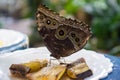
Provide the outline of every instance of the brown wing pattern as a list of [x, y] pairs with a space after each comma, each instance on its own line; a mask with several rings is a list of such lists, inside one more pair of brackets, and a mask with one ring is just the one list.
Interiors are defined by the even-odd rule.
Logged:
[[36, 19], [38, 27], [38, 29], [39, 33], [43, 39], [46, 46], [52, 54], [50, 55], [58, 59], [61, 57], [63, 57], [68, 56], [81, 49], [82, 49], [91, 35], [90, 27], [86, 24], [84, 22], [70, 19], [68, 19], [64, 17], [60, 16], [59, 15], [58, 13], [54, 12], [43, 5], [40, 5], [36, 13]]

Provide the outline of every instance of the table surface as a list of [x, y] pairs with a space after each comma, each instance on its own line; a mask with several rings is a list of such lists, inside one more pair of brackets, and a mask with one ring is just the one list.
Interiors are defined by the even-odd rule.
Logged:
[[100, 80], [120, 80], [120, 58], [118, 57], [113, 56], [105, 54], [105, 57], [109, 58], [113, 64], [113, 71], [105, 78]]

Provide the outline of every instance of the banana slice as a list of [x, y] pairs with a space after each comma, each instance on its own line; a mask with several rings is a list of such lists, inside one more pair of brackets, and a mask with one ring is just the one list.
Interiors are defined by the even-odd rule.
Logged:
[[61, 76], [62, 77], [66, 70], [66, 65], [53, 65], [55, 66], [50, 66], [42, 68], [41, 70], [35, 73], [31, 73], [27, 75], [27, 78], [30, 80], [60, 80]]
[[31, 61], [27, 63], [17, 64], [12, 64], [9, 69], [10, 69], [11, 74], [14, 76], [21, 77], [25, 77], [26, 75], [26, 74], [30, 73], [35, 72], [46, 66], [47, 66], [48, 62], [47, 60], [43, 60], [39, 61], [38, 60], [36, 61]]
[[77, 80], [77, 77], [79, 79], [83, 79], [92, 75], [92, 71], [91, 71], [83, 58], [80, 59], [68, 65], [67, 72], [67, 74], [69, 77], [74, 79]]

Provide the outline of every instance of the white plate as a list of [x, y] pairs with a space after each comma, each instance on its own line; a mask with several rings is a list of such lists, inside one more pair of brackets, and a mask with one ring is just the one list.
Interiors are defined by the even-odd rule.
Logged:
[[8, 46], [14, 45], [22, 41], [25, 37], [23, 34], [17, 31], [6, 29], [0, 29], [0, 41], [4, 42], [3, 43], [2, 47], [1, 45], [0, 48], [6, 47], [10, 47]]
[[[42, 47], [38, 48], [34, 48], [18, 51], [12, 52], [14, 53], [0, 55], [0, 80], [13, 80], [9, 78], [9, 69], [10, 65], [16, 63], [20, 63], [30, 61], [36, 59], [48, 59], [48, 60], [50, 59], [49, 54], [50, 56], [50, 52], [47, 49], [46, 47]], [[97, 53], [93, 51], [83, 49], [70, 56], [65, 58], [66, 61], [73, 61], [77, 59], [82, 57], [85, 58], [86, 61], [89, 67], [93, 72], [93, 75], [92, 76], [85, 79], [86, 80], [97, 80], [101, 79], [105, 77], [112, 71], [112, 67], [113, 65], [108, 58], [104, 57], [104, 55], [102, 54]]]

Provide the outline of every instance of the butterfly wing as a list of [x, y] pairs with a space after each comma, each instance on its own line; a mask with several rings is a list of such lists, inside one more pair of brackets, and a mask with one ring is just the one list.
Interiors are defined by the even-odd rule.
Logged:
[[90, 28], [89, 26], [82, 22], [79, 22], [75, 20], [69, 19], [67, 19], [63, 17], [59, 16], [60, 15], [50, 10], [46, 7], [42, 5], [40, 5], [37, 11], [37, 18], [38, 30], [43, 39], [46, 46], [52, 54], [50, 55], [56, 58], [58, 58], [68, 56], [79, 50], [84, 47], [84, 46], [91, 35]]

